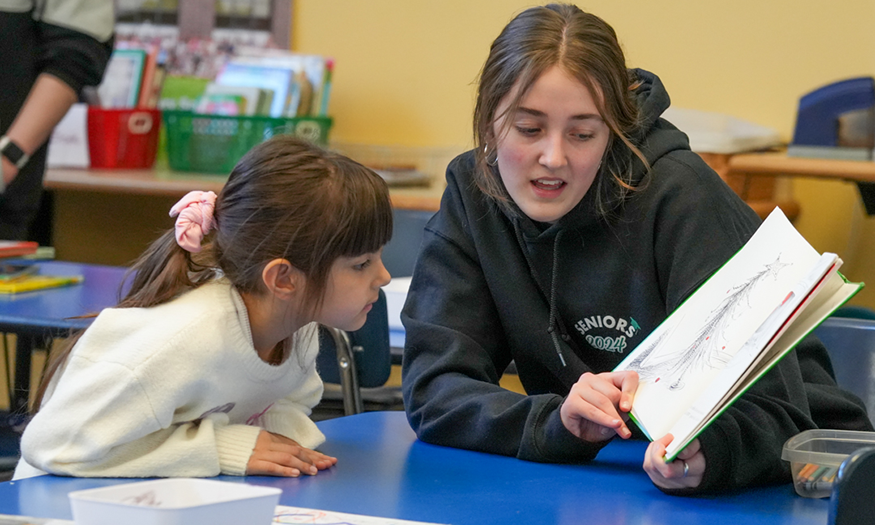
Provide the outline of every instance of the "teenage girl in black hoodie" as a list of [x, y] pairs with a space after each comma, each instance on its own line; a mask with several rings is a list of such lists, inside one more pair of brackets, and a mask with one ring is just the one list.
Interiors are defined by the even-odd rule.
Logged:
[[[752, 235], [761, 220], [689, 147], [688, 137], [660, 117], [670, 99], [656, 75], [628, 69], [613, 29], [597, 17], [567, 4], [528, 9], [511, 21], [495, 41], [482, 71], [474, 120], [475, 148], [450, 164], [441, 208], [428, 225], [402, 318], [407, 332], [402, 384], [408, 419], [419, 438], [427, 442], [548, 462], [590, 461], [613, 436], [628, 438], [639, 431], [626, 422], [638, 379], [634, 372], [616, 373], [610, 371]], [[872, 429], [862, 402], [836, 387], [825, 347], [810, 336], [751, 388], [669, 464], [662, 459], [669, 435], [650, 444], [643, 468], [660, 489], [678, 493], [728, 490], [743, 486], [790, 481], [789, 465], [780, 459], [783, 442], [802, 430], [814, 428]], [[501, 389], [498, 379], [513, 360], [527, 396]]]

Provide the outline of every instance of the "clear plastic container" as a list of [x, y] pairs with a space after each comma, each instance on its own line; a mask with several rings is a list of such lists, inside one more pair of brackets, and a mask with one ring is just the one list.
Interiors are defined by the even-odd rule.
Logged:
[[811, 498], [824, 498], [830, 496], [838, 469], [847, 456], [863, 448], [875, 446], [875, 432], [818, 429], [805, 431], [789, 439], [784, 445], [781, 459], [790, 462], [795, 491], [801, 496]]

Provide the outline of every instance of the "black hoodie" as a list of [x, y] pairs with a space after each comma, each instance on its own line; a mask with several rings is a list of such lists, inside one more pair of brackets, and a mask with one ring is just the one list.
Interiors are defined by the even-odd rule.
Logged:
[[[646, 132], [641, 148], [652, 168], [647, 176], [642, 165], [637, 177], [639, 188], [605, 218], [596, 214], [594, 189], [572, 211], [545, 229], [520, 212], [504, 211], [479, 191], [474, 181], [474, 153], [461, 154], [449, 165], [441, 209], [427, 225], [402, 319], [407, 332], [402, 385], [408, 420], [420, 439], [427, 442], [545, 462], [579, 462], [593, 459], [603, 445], [580, 441], [562, 426], [559, 408], [581, 373], [610, 371], [701, 284], [748, 240], [761, 220], [690, 148], [687, 137], [659, 116], [670, 105], [668, 96], [657, 76], [637, 70], [642, 86], [636, 91]], [[755, 484], [791, 481], [788, 465], [779, 458], [784, 440], [810, 427], [872, 429], [861, 401], [835, 387], [826, 351], [816, 338], [808, 338], [699, 436], [707, 466], [700, 491], [720, 490]], [[527, 396], [500, 388], [498, 379], [513, 359]]]

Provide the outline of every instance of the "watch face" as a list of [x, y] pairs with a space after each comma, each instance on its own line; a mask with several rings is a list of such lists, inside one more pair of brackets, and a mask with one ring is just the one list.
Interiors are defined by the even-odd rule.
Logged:
[[8, 159], [19, 168], [23, 167], [27, 160], [27, 158], [23, 150], [17, 145], [6, 137], [3, 137], [0, 141], [0, 152]]

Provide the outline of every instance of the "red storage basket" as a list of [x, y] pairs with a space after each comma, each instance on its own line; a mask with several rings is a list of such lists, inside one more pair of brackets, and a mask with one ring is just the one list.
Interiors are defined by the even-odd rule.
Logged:
[[161, 121], [161, 112], [157, 109], [138, 108], [134, 109], [112, 109], [89, 106], [87, 123], [90, 163], [92, 168], [151, 168], [155, 160], [158, 144], [159, 132]]

